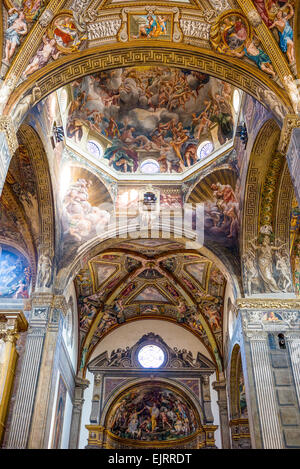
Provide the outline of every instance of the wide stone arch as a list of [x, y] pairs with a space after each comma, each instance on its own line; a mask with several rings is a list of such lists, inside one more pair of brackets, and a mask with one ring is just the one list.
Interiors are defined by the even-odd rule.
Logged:
[[[57, 277], [55, 287], [56, 293], [62, 293], [71, 281], [72, 282], [80, 269], [83, 261], [87, 262], [102, 252], [107, 252], [114, 249], [110, 239], [124, 233], [116, 231], [109, 231], [103, 237], [92, 240], [92, 244], [88, 243], [85, 249], [82, 247], [73, 262], [66, 267], [60, 270]], [[225, 264], [214, 254], [207, 248], [202, 246], [198, 243], [194, 241], [193, 249], [188, 249], [183, 252], [192, 253], [200, 253], [215, 263], [230, 284], [232, 289], [238, 298], [241, 294], [238, 276], [231, 272]], [[90, 328], [80, 348], [81, 361], [79, 373], [85, 374], [87, 358], [90, 354], [90, 347], [92, 346], [94, 334], [100, 321], [104, 313], [103, 306], [97, 311]], [[215, 355], [215, 361], [217, 362], [220, 373], [223, 368], [223, 364], [220, 358], [220, 350], [210, 326], [204, 318], [202, 324], [208, 337], [210, 344]], [[189, 243], [192, 241], [187, 237], [182, 239], [182, 232], [177, 234], [176, 230], [167, 233], [160, 229], [159, 234], [159, 239], [176, 239], [176, 241], [183, 241]], [[107, 295], [103, 304], [109, 304], [109, 297], [114, 294], [114, 290]], [[121, 239], [123, 242], [127, 238], [123, 236]], [[191, 304], [196, 304], [194, 300]], [[177, 252], [173, 250], [173, 254]], [[119, 289], [119, 285], [115, 288]], [[141, 231], [141, 238], [143, 236]]]
[[293, 113], [291, 103], [286, 92], [259, 70], [238, 59], [218, 54], [212, 51], [185, 44], [175, 44], [166, 45], [166, 43], [156, 42], [151, 43], [143, 41], [139, 41], [138, 45], [130, 43], [112, 45], [93, 48], [83, 52], [74, 53], [59, 59], [51, 63], [34, 73], [17, 87], [11, 95], [5, 108], [3, 115], [9, 115], [12, 110], [25, 95], [29, 94], [34, 87], [38, 87], [41, 92], [37, 102], [32, 102], [32, 106], [54, 91], [78, 78], [97, 72], [111, 69], [135, 66], [168, 66], [199, 71], [228, 82], [249, 94], [266, 106], [261, 97], [259, 90], [264, 89], [271, 89], [285, 108], [287, 113]]
[[[135, 227], [126, 226], [124, 227], [121, 226], [112, 230], [108, 230], [105, 234], [92, 239], [92, 240], [81, 246], [72, 262], [58, 272], [54, 287], [56, 293], [61, 294], [70, 282], [72, 282], [82, 265], [83, 260], [86, 262], [99, 254], [108, 248], [112, 248], [111, 239], [116, 239], [123, 242], [127, 239], [131, 240], [145, 237], [143, 231], [139, 232], [137, 237]], [[181, 230], [174, 229], [170, 227], [162, 227], [160, 223], [156, 228], [159, 239], [164, 239], [182, 241], [188, 244], [190, 250], [196, 251], [207, 257], [214, 262], [221, 271], [227, 280], [231, 285], [237, 299], [241, 296], [242, 292], [239, 278], [234, 272], [229, 270], [229, 264], [224, 263], [223, 260], [206, 247], [191, 239], [186, 235], [185, 237]], [[131, 239], [130, 233], [136, 234]], [[168, 231], [166, 228], [170, 228]]]

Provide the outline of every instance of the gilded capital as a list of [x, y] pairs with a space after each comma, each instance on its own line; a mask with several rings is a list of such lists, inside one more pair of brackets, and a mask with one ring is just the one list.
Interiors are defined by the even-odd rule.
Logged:
[[291, 138], [293, 129], [298, 128], [300, 127], [300, 118], [296, 115], [287, 115], [284, 120], [278, 149], [280, 153], [284, 154], [285, 156], [288, 150]]

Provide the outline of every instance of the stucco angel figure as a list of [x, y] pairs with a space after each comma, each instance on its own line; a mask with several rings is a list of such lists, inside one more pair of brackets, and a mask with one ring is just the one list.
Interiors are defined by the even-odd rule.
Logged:
[[258, 239], [251, 240], [250, 244], [254, 252], [257, 252], [257, 262], [258, 264], [260, 277], [262, 278], [267, 288], [272, 292], [279, 292], [280, 290], [274, 277], [273, 272], [273, 254], [275, 251], [279, 251], [286, 245], [284, 244], [278, 247], [276, 247], [271, 245], [269, 235], [265, 235], [261, 244], [253, 244]]
[[49, 256], [48, 252], [44, 253], [42, 253], [39, 259], [38, 268], [38, 286], [42, 288], [45, 287], [49, 286], [51, 280], [52, 262]]
[[41, 98], [41, 91], [39, 87], [38, 86], [34, 86], [31, 93], [28, 94], [20, 100], [13, 112], [12, 117], [12, 119], [16, 125], [20, 124], [22, 119], [25, 115], [29, 109], [37, 100]]
[[255, 254], [250, 250], [247, 251], [247, 252], [242, 258], [244, 269], [248, 295], [252, 295], [252, 287], [254, 286], [258, 287], [260, 282], [259, 281], [259, 274], [256, 263]]
[[283, 291], [286, 292], [288, 291], [289, 287], [291, 287], [292, 283], [291, 282], [291, 275], [289, 265], [289, 260], [287, 256], [283, 256], [280, 252], [276, 252], [276, 268], [279, 273], [280, 277], [280, 279], [282, 282]]

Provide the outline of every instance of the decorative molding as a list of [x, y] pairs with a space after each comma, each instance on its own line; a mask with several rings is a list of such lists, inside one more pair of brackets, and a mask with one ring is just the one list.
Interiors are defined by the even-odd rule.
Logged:
[[0, 119], [0, 132], [4, 132], [5, 134], [9, 150], [12, 156], [15, 152], [19, 146], [14, 126], [13, 122], [10, 116], [1, 116]]
[[268, 310], [273, 309], [282, 309], [295, 310], [300, 309], [300, 298], [292, 299], [283, 299], [279, 298], [273, 299], [269, 298], [254, 298], [250, 299], [237, 299], [236, 304], [239, 309], [264, 309]]
[[175, 48], [167, 45], [162, 41], [152, 41], [150, 45], [138, 45], [129, 47], [124, 44], [112, 45], [110, 50], [105, 50], [101, 47], [85, 51], [76, 52], [55, 61], [34, 73], [24, 82], [12, 94], [4, 112], [9, 113], [11, 109], [28, 90], [37, 86], [41, 91], [41, 99], [65, 84], [83, 76], [103, 70], [132, 66], [153, 65], [166, 65], [200, 71], [229, 82], [250, 94], [257, 99], [261, 100], [259, 92], [267, 86], [276, 93], [281, 102], [287, 105], [287, 109], [291, 109], [286, 95], [258, 70], [255, 76], [252, 72], [252, 66], [245, 64], [241, 67], [238, 60], [234, 62], [226, 61], [216, 53], [183, 44], [177, 44]]
[[285, 155], [287, 154], [290, 143], [291, 138], [293, 129], [298, 128], [300, 128], [300, 118], [296, 115], [295, 115], [290, 114], [285, 117], [282, 129], [281, 134], [280, 140], [278, 148], [279, 152]]
[[214, 365], [198, 352], [197, 359], [193, 358], [192, 353], [184, 349], [179, 351], [177, 348], [170, 348], [163, 340], [160, 336], [153, 333], [148, 333], [142, 337], [137, 343], [130, 348], [123, 349], [119, 348], [113, 350], [109, 358], [108, 352], [104, 352], [88, 365], [89, 371], [99, 374], [99, 370], [105, 369], [116, 370], [120, 371], [125, 369], [138, 370], [144, 369], [138, 362], [137, 357], [139, 350], [146, 345], [153, 344], [157, 345], [163, 350], [164, 356], [164, 361], [160, 368], [155, 371], [158, 372], [163, 371], [167, 369], [178, 370], [182, 372], [194, 370], [204, 372], [208, 375], [214, 373]]
[[39, 20], [39, 24], [44, 28], [46, 28], [51, 22], [54, 17], [54, 13], [52, 10], [48, 9], [46, 9], [42, 14]]

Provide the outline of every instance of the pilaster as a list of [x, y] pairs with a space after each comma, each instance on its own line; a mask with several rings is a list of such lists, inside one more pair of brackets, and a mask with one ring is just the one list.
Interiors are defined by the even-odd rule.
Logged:
[[81, 378], [77, 376], [75, 379], [75, 395], [73, 404], [73, 408], [71, 424], [69, 443], [69, 449], [78, 449], [79, 438], [80, 432], [82, 413], [82, 409], [84, 402], [84, 397], [83, 399], [85, 389], [90, 385], [89, 381], [85, 379]]
[[226, 384], [226, 380], [215, 381], [212, 385], [214, 389], [218, 394], [218, 400], [217, 402], [219, 407], [220, 421], [220, 425], [222, 445], [222, 449], [230, 449], [230, 441], [229, 418], [227, 401]]
[[300, 350], [300, 322], [299, 299], [271, 298], [240, 300], [239, 305], [245, 307], [239, 311], [241, 320], [244, 343], [244, 354], [248, 379], [249, 397], [248, 408], [249, 422], [252, 435], [252, 446], [256, 448], [273, 449], [300, 448], [300, 407], [299, 403], [300, 389]]
[[5, 425], [10, 399], [18, 356], [16, 349], [16, 343], [19, 337], [19, 333], [26, 330], [28, 325], [24, 315], [18, 312], [14, 313], [11, 312], [7, 313], [1, 313], [0, 318], [0, 445], [2, 441], [5, 429]]
[[7, 447], [11, 449], [22, 449], [27, 447], [31, 421], [33, 411], [42, 355], [50, 307], [49, 304], [51, 300], [49, 297], [48, 303], [45, 301], [43, 306], [33, 300], [32, 309], [29, 321], [29, 325], [19, 385], [17, 392], [8, 442]]
[[[35, 449], [47, 448], [50, 430], [50, 426], [52, 411], [54, 403], [54, 394], [58, 365], [59, 354], [62, 336], [62, 323], [61, 318], [65, 315], [64, 302], [60, 301], [62, 297], [52, 297], [51, 304], [42, 355], [40, 366], [40, 372], [36, 391], [36, 395], [28, 443], [28, 448]], [[46, 295], [43, 293], [42, 298]]]
[[103, 376], [100, 374], [96, 374], [94, 378], [94, 384], [93, 393], [92, 406], [90, 418], [90, 423], [95, 425], [99, 423], [100, 413], [100, 405], [101, 401], [102, 389]]

